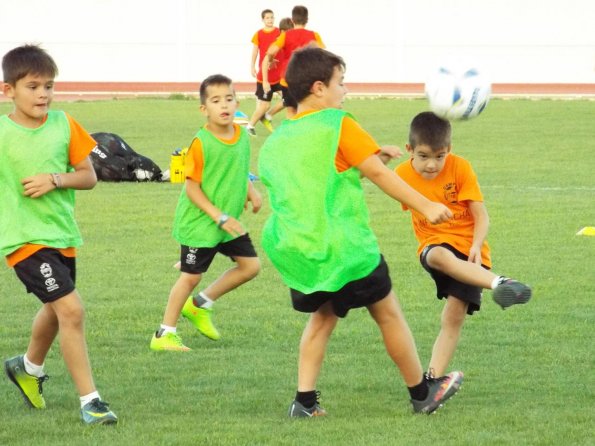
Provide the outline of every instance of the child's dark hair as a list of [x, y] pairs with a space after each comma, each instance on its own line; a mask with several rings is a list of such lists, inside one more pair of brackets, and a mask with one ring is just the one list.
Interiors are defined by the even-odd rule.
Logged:
[[2, 66], [4, 82], [14, 86], [17, 81], [30, 74], [35, 75], [42, 75], [54, 78], [58, 75], [58, 69], [56, 64], [50, 55], [38, 45], [27, 44], [22, 46], [15, 48], [5, 54], [2, 60]]
[[271, 13], [269, 14], [274, 14], [272, 10], [270, 9], [264, 9], [261, 13], [261, 18], [264, 19], [265, 15]]
[[293, 52], [287, 68], [285, 77], [288, 84], [289, 92], [298, 103], [311, 94], [311, 87], [315, 82], [320, 81], [328, 86], [334, 73], [335, 67], [341, 67], [345, 69], [345, 63], [341, 57], [324, 49], [316, 47], [307, 47]]
[[291, 18], [287, 17], [282, 19], [281, 19], [279, 23], [279, 27], [280, 31], [286, 31], [294, 28], [294, 24]]
[[292, 10], [292, 20], [295, 25], [306, 25], [308, 21], [308, 11], [307, 7], [299, 5], [296, 5]]
[[229, 86], [232, 85], [232, 80], [226, 76], [220, 74], [216, 74], [208, 77], [201, 82], [199, 91], [200, 95], [200, 101], [203, 106], [206, 102], [207, 98], [207, 87], [215, 85], [225, 85]]
[[449, 121], [441, 118], [431, 112], [422, 112], [415, 116], [410, 125], [409, 139], [409, 143], [413, 149], [419, 145], [427, 145], [433, 150], [437, 150], [451, 145], [451, 126]]

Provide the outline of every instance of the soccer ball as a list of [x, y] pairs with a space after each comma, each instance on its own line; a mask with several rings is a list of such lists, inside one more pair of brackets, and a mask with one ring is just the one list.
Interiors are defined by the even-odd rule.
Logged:
[[491, 84], [476, 68], [457, 69], [449, 67], [440, 67], [425, 84], [425, 94], [429, 102], [431, 111], [445, 119], [459, 120], [470, 119], [479, 115], [488, 104], [491, 92]]

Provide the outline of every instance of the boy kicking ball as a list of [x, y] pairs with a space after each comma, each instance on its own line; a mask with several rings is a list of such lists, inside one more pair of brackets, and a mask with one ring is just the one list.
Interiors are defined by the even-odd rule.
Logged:
[[451, 127], [449, 122], [430, 112], [422, 112], [413, 119], [410, 126], [409, 142], [406, 146], [410, 159], [396, 167], [396, 172], [403, 180], [427, 198], [442, 203], [450, 209], [455, 218], [440, 224], [433, 224], [417, 211], [404, 204], [403, 209], [410, 210], [415, 234], [419, 242], [418, 253], [422, 265], [435, 281], [438, 299], [446, 299], [441, 321], [441, 330], [435, 342], [429, 366], [430, 371], [439, 375], [445, 371], [456, 349], [465, 317], [481, 309], [481, 289], [493, 289], [493, 299], [504, 309], [513, 305], [526, 303], [531, 297], [531, 289], [522, 283], [506, 277], [497, 275], [490, 271], [491, 266], [490, 249], [486, 240], [489, 223], [489, 219], [476, 176], [469, 162], [451, 152]]

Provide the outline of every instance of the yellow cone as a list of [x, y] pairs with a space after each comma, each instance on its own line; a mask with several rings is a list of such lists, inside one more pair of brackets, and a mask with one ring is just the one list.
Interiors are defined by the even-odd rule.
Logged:
[[576, 235], [593, 236], [595, 236], [595, 227], [593, 226], [587, 226], [578, 231]]

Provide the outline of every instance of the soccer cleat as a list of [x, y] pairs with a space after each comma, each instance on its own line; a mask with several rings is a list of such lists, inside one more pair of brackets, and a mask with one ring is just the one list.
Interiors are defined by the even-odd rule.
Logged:
[[256, 137], [256, 132], [254, 128], [252, 127], [248, 127], [247, 125], [246, 130], [247, 132], [250, 136], [255, 137]]
[[43, 375], [42, 377], [38, 377], [30, 375], [26, 372], [24, 364], [24, 356], [20, 355], [6, 360], [4, 364], [6, 374], [11, 381], [15, 384], [22, 394], [28, 406], [38, 409], [44, 409], [46, 405], [43, 394], [42, 384], [49, 379], [49, 375]]
[[193, 302], [193, 298], [191, 295], [185, 303], [181, 314], [190, 321], [198, 330], [202, 334], [212, 340], [216, 340], [220, 339], [220, 334], [211, 321], [212, 309], [207, 309], [195, 306]]
[[95, 398], [81, 408], [81, 417], [83, 422], [88, 425], [103, 424], [117, 424], [118, 420], [117, 416], [110, 410], [107, 402], [102, 401], [98, 398]]
[[311, 408], [307, 408], [297, 401], [295, 399], [291, 404], [288, 411], [288, 416], [291, 418], [300, 418], [311, 417], [326, 416], [327, 414], [326, 410], [321, 407], [317, 401]]
[[504, 309], [515, 304], [525, 304], [530, 300], [532, 293], [531, 288], [526, 285], [515, 280], [504, 277], [502, 277], [498, 285], [493, 292], [493, 300]]
[[272, 120], [268, 117], [265, 114], [260, 120], [263, 125], [268, 131], [272, 133], [274, 129], [273, 130]]
[[419, 413], [431, 414], [443, 405], [445, 401], [452, 397], [459, 389], [463, 380], [463, 373], [456, 371], [435, 379], [431, 374], [426, 374], [426, 379], [428, 383], [428, 395], [424, 401], [411, 399], [414, 412]]
[[192, 349], [184, 345], [180, 336], [175, 333], [169, 332], [158, 337], [158, 331], [153, 336], [150, 345], [150, 349], [154, 351], [188, 351]]

